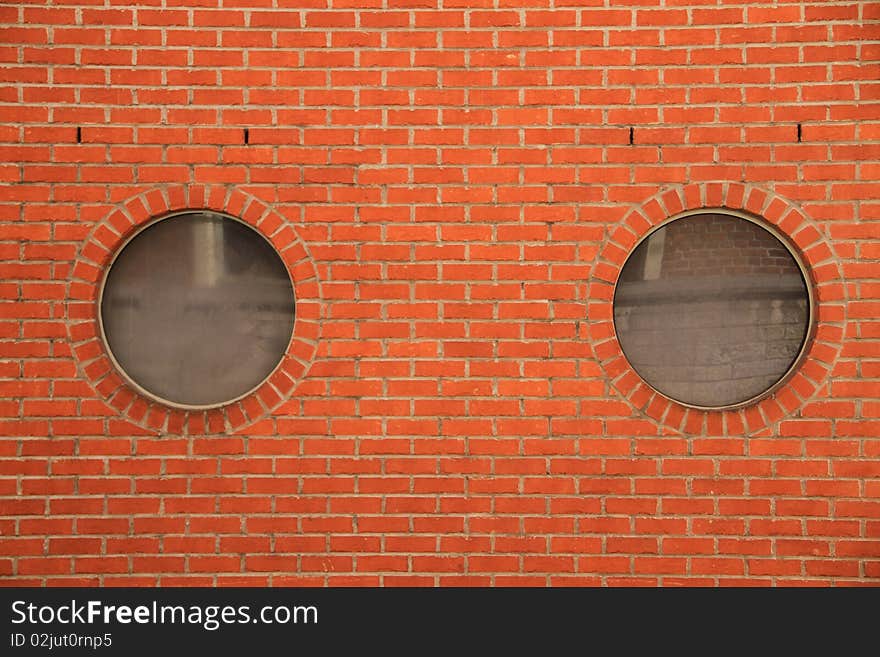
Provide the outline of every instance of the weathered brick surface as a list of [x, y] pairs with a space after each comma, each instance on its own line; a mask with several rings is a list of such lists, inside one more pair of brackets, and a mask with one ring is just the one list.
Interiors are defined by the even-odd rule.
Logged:
[[[880, 4], [872, 1], [517, 0], [232, 0], [76, 3], [17, 2], [0, 5], [0, 564], [0, 584], [388, 584], [879, 584], [880, 571]], [[819, 315], [804, 362], [775, 396], [740, 410], [714, 414], [682, 408], [652, 393], [622, 358], [611, 320], [613, 283], [633, 245], [666, 216], [701, 207], [727, 207], [761, 216], [790, 238], [810, 270]], [[127, 389], [107, 357], [95, 324], [95, 294], [108, 259], [126, 237], [156, 214], [205, 207], [238, 215], [272, 240], [290, 270], [299, 303], [293, 341], [279, 372], [254, 394], [228, 407], [200, 414], [165, 408]]]

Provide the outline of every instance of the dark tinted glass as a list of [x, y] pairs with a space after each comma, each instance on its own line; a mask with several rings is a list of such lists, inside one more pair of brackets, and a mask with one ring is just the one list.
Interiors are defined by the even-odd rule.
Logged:
[[287, 350], [294, 323], [294, 296], [288, 273], [279, 255], [263, 237], [244, 224], [213, 212], [192, 212], [159, 221], [138, 234], [122, 250], [107, 275], [101, 305], [101, 317], [106, 340], [115, 359], [129, 377], [148, 392], [173, 403], [188, 405], [213, 405], [232, 400], [250, 391], [271, 373]]
[[790, 251], [772, 233], [753, 222], [734, 216], [714, 213], [693, 215], [667, 223], [641, 242], [625, 262], [614, 296], [614, 321], [618, 338], [628, 361], [646, 382], [667, 396], [690, 405], [706, 407], [723, 407], [745, 402], [767, 391], [788, 372], [800, 352], [808, 331], [809, 314], [807, 289], [801, 270]]

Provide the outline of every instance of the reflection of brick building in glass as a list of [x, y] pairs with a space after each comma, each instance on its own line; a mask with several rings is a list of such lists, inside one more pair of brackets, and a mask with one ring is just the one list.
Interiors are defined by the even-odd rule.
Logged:
[[800, 351], [807, 332], [808, 296], [799, 266], [779, 239], [751, 221], [730, 216], [703, 214], [668, 223], [639, 244], [623, 271], [616, 293], [615, 318], [619, 340], [630, 362], [647, 381], [672, 398], [702, 406], [722, 406], [745, 401], [767, 390], [784, 375]]
[[699, 221], [678, 222], [665, 232], [661, 269], [663, 279], [683, 277], [695, 278], [701, 276], [722, 276], [793, 275], [792, 258], [787, 249], [770, 232], [758, 228], [753, 223], [719, 215], [702, 215]]

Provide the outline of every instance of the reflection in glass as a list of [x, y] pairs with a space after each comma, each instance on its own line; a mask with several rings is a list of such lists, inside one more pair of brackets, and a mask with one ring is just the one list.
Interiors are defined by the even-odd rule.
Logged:
[[665, 224], [637, 246], [623, 267], [614, 296], [614, 321], [618, 338], [627, 360], [646, 382], [666, 396], [694, 406], [709, 407], [730, 406], [750, 400], [771, 388], [787, 373], [798, 356], [808, 333], [809, 298], [803, 275], [791, 252], [773, 234], [751, 221], [731, 215], [709, 213], [688, 216]]
[[294, 324], [294, 295], [286, 267], [271, 245], [253, 229], [237, 221], [212, 212], [190, 212], [159, 221], [135, 236], [118, 255], [106, 278], [101, 304], [101, 322], [111, 353], [127, 375], [147, 392], [173, 403], [196, 406], [219, 404], [237, 398], [255, 388], [274, 370], [287, 350]]

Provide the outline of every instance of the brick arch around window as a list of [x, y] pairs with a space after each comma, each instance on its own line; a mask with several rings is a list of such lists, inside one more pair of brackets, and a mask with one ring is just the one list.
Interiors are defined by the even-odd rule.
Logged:
[[[612, 388], [640, 413], [655, 421], [669, 432], [715, 437], [752, 435], [757, 437], [774, 435], [773, 428], [780, 419], [797, 414], [811, 399], [827, 394], [827, 383], [839, 355], [846, 330], [847, 289], [836, 254], [820, 227], [794, 203], [770, 191], [753, 185], [722, 182], [712, 182], [666, 188], [630, 210], [618, 225], [612, 227], [592, 266], [589, 283], [588, 334], [593, 346], [593, 352]], [[765, 222], [786, 238], [804, 265], [814, 294], [814, 324], [803, 356], [788, 378], [769, 395], [741, 408], [717, 411], [685, 407], [656, 392], [641, 379], [625, 358], [615, 332], [613, 321], [614, 287], [627, 258], [640, 240], [669, 218], [698, 210], [729, 210], [745, 213]]]
[[[116, 413], [152, 433], [199, 435], [228, 433], [252, 424], [266, 417], [289, 397], [306, 374], [316, 354], [321, 331], [322, 310], [320, 284], [316, 268], [305, 244], [285, 217], [257, 198], [234, 188], [218, 185], [181, 185], [156, 188], [137, 195], [121, 203], [96, 225], [82, 244], [68, 278], [65, 317], [72, 353], [81, 374]], [[292, 281], [296, 306], [296, 315], [292, 337], [278, 367], [261, 385], [245, 397], [220, 407], [204, 410], [172, 408], [143, 395], [130, 386], [115, 368], [100, 335], [98, 308], [101, 283], [114, 256], [132, 235], [154, 220], [181, 211], [211, 210], [237, 217], [267, 238], [282, 258]]]

